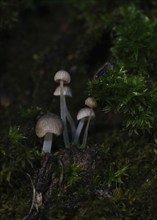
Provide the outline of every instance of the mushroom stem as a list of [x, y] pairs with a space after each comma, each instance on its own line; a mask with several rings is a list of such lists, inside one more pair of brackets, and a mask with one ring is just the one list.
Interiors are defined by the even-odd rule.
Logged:
[[90, 121], [92, 116], [91, 112], [87, 122], [84, 134], [83, 138], [82, 147], [85, 147], [87, 142], [88, 133]]
[[60, 112], [61, 118], [63, 121], [64, 110], [63, 112], [64, 105], [64, 101], [63, 88], [63, 81], [60, 81]]
[[66, 117], [66, 113], [65, 104], [63, 92], [63, 80], [61, 80], [60, 83], [61, 92], [60, 99], [60, 104], [61, 118], [63, 121], [64, 127], [63, 136], [66, 149], [67, 148], [69, 148], [69, 140], [67, 128]]
[[78, 142], [83, 126], [84, 126], [85, 118], [82, 118], [79, 122], [79, 123], [76, 130], [74, 138], [74, 144], [78, 144]]
[[51, 133], [46, 133], [46, 136], [45, 134], [44, 139], [42, 151], [43, 152], [51, 153], [52, 142], [53, 134]]
[[64, 96], [65, 110], [66, 108], [65, 114], [66, 112], [66, 117], [70, 125], [72, 134], [72, 139], [73, 141], [74, 137], [76, 129], [74, 122], [70, 113], [67, 107], [66, 100]]

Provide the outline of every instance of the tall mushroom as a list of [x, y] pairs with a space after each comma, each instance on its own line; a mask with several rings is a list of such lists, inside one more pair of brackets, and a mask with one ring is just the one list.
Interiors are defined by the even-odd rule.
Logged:
[[[93, 110], [89, 108], [85, 107], [86, 108], [82, 108], [81, 111], [80, 109], [77, 115], [77, 120], [79, 120], [79, 122], [75, 133], [74, 142], [76, 144], [78, 144], [79, 138], [84, 125], [86, 120], [89, 120], [90, 122], [89, 118], [90, 116], [90, 119], [95, 117], [95, 114]], [[85, 147], [84, 143], [83, 144]]]
[[[66, 114], [65, 116], [67, 119], [71, 127], [72, 135], [72, 139], [74, 138], [76, 127], [75, 129], [75, 125], [71, 115], [67, 107], [66, 100], [65, 96], [66, 98], [66, 96], [71, 97], [72, 97], [72, 93], [70, 88], [68, 86], [64, 86], [63, 89], [64, 100], [65, 110], [65, 114]], [[61, 94], [61, 88], [59, 85], [55, 90], [53, 94], [55, 96], [60, 96]]]
[[60, 111], [61, 119], [63, 120], [64, 128], [63, 134], [65, 146], [67, 148], [69, 148], [69, 139], [68, 134], [66, 121], [66, 117], [65, 112], [66, 112], [65, 108], [65, 104], [63, 92], [63, 88], [64, 84], [66, 84], [70, 83], [71, 79], [70, 75], [67, 71], [63, 70], [59, 70], [58, 73], [57, 71], [54, 77], [54, 81], [60, 83]]
[[63, 128], [64, 128], [62, 120], [56, 115], [52, 113], [48, 113], [44, 115], [43, 115], [37, 122], [35, 129], [36, 135], [40, 138], [44, 137], [43, 148], [42, 147], [42, 152], [46, 152], [51, 153], [52, 142], [53, 138], [53, 134], [57, 135], [58, 137], [63, 132]]

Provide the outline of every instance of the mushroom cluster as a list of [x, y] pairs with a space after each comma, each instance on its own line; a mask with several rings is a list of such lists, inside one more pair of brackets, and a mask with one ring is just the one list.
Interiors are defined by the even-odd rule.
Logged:
[[[59, 85], [55, 90], [53, 94], [55, 96], [59, 96], [60, 98], [60, 117], [57, 115], [52, 113], [48, 113], [39, 118], [38, 122], [37, 122], [35, 130], [36, 130], [36, 134], [39, 138], [44, 137], [44, 139], [42, 151], [45, 152], [51, 153], [53, 134], [57, 135], [58, 136], [62, 134], [63, 132], [63, 136], [65, 147], [65, 148], [69, 148], [71, 143], [77, 144], [81, 143], [84, 148], [86, 146], [87, 140], [90, 121], [95, 117], [95, 114], [93, 109], [97, 107], [97, 103], [95, 99], [92, 97], [88, 97], [85, 101], [85, 105], [87, 106], [78, 111], [77, 118], [78, 122], [77, 126], [76, 126], [72, 117], [68, 109], [66, 101], [66, 97], [72, 97], [72, 93], [70, 87], [66, 86], [71, 82], [71, 78], [70, 75], [67, 71], [63, 70], [58, 70], [54, 76], [54, 81], [58, 83], [59, 83]], [[80, 140], [82, 131], [84, 128], [84, 133], [82, 136], [83, 137], [82, 141]], [[68, 130], [68, 123], [71, 129], [71, 136], [69, 131]]]

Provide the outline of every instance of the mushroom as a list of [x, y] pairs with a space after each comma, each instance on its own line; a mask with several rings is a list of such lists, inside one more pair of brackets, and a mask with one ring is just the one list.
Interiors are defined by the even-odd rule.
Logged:
[[[72, 93], [70, 87], [66, 86], [64, 86], [63, 89], [63, 95], [66, 96], [72, 97]], [[55, 90], [53, 94], [55, 96], [60, 96], [61, 92], [61, 88], [59, 85]]]
[[63, 120], [64, 128], [63, 134], [65, 146], [67, 149], [69, 146], [69, 139], [68, 134], [66, 120], [66, 118], [65, 111], [66, 113], [64, 100], [63, 89], [63, 85], [66, 84], [70, 83], [71, 79], [70, 75], [67, 71], [63, 70], [59, 70], [58, 73], [57, 71], [54, 77], [54, 81], [60, 83], [60, 109], [61, 113], [60, 111], [61, 119]]
[[97, 107], [97, 103], [95, 98], [92, 97], [88, 97], [85, 101], [85, 105], [89, 106], [88, 107], [92, 108], [92, 109]]
[[54, 134], [58, 136], [63, 132], [63, 128], [64, 128], [62, 120], [56, 115], [52, 113], [48, 113], [44, 115], [37, 121], [37, 123], [35, 129], [36, 135], [40, 138], [44, 137], [43, 148], [42, 147], [42, 152], [46, 152], [51, 153], [51, 151], [53, 135]]
[[[85, 130], [83, 138], [83, 144], [82, 142], [83, 147], [85, 147], [87, 140], [88, 134], [89, 124], [92, 117], [92, 114], [93, 113], [91, 112], [88, 118], [88, 119]], [[85, 101], [85, 105], [86, 105], [91, 108], [92, 111], [94, 111], [92, 109], [97, 107], [97, 103], [95, 98], [91, 97], [88, 97]]]
[[[74, 138], [76, 127], [75, 129], [75, 125], [70, 113], [67, 107], [66, 100], [65, 96], [72, 97], [72, 93], [70, 88], [68, 86], [64, 86], [63, 88], [64, 102], [65, 108], [65, 112], [66, 116], [65, 116], [67, 119], [71, 127], [72, 135], [72, 139]], [[54, 92], [53, 95], [56, 96], [60, 96], [61, 94], [61, 88], [59, 85]]]
[[[90, 122], [89, 118], [90, 118], [90, 119], [95, 117], [95, 115], [94, 111], [90, 108], [84, 107], [86, 108], [82, 108], [81, 111], [80, 109], [77, 115], [77, 120], [80, 120], [77, 127], [75, 134], [74, 141], [75, 144], [78, 144], [78, 141], [83, 127], [86, 120], [87, 120], [87, 118], [89, 122], [86, 122], [88, 123], [88, 127], [87, 125], [86, 128], [89, 127], [89, 123]], [[83, 146], [85, 146], [87, 138], [88, 137], [84, 137]], [[87, 134], [89, 133], [87, 132], [86, 132]]]

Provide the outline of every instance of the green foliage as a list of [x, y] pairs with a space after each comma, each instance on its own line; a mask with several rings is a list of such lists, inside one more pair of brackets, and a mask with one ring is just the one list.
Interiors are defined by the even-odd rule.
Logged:
[[80, 169], [78, 165], [72, 164], [68, 164], [70, 165], [65, 166], [64, 171], [64, 181], [66, 182], [67, 186], [72, 186], [77, 183], [80, 179], [81, 177], [79, 175]]
[[90, 94], [94, 96], [101, 101], [103, 109], [106, 113], [111, 112], [118, 113], [120, 118], [122, 115], [122, 122], [123, 128], [129, 131], [129, 134], [143, 132], [147, 132], [151, 133], [153, 129], [156, 130], [156, 102], [157, 98], [156, 93], [157, 89], [156, 84], [151, 78], [154, 74], [156, 64], [156, 59], [157, 53], [155, 49], [157, 41], [155, 36], [157, 25], [156, 20], [150, 19], [133, 6], [121, 7], [120, 12], [121, 16], [118, 23], [114, 27], [116, 37], [112, 48], [111, 49], [113, 60], [114, 58], [113, 68], [104, 78], [88, 82]]
[[[107, 29], [113, 28], [113, 26], [114, 22], [118, 21], [119, 23], [120, 19], [120, 15], [124, 8], [128, 7], [128, 5], [130, 5], [134, 7], [135, 4], [135, 8], [140, 7], [144, 9], [151, 14], [151, 9], [153, 9], [153, 13], [157, 12], [156, 11], [155, 5], [153, 1], [152, 0], [146, 1], [148, 0], [142, 1], [144, 0], [127, 0], [129, 1], [121, 0], [118, 1], [114, 0], [112, 1], [108, 0], [104, 1], [102, 0], [96, 1], [98, 0], [92, 0], [86, 1], [80, 0], [78, 3], [78, 0], [68, 0], [69, 3], [74, 7], [75, 11], [74, 10], [75, 16], [78, 15], [78, 19], [83, 20], [87, 33], [91, 35], [92, 33], [92, 38], [97, 38], [101, 37], [102, 33]], [[130, 22], [128, 26], [132, 25], [130, 24]], [[128, 13], [128, 17], [130, 16]]]
[[8, 139], [11, 144], [15, 144], [19, 142], [24, 138], [21, 133], [19, 128], [17, 127], [10, 127], [8, 137]]
[[24, 139], [22, 138], [24, 138], [20, 132], [19, 128], [14, 127], [10, 127], [8, 137], [8, 141], [7, 146], [2, 144], [1, 149], [1, 173], [0, 179], [1, 177], [1, 182], [5, 181], [10, 182], [12, 176], [14, 182], [14, 175], [16, 172], [20, 172], [19, 173], [26, 167], [26, 163], [27, 165], [29, 164], [31, 165], [32, 154], [32, 150], [28, 150], [28, 147], [27, 147], [20, 142]]
[[121, 7], [119, 11], [120, 18], [117, 25], [116, 23], [114, 29], [116, 37], [114, 41], [114, 44], [111, 50], [113, 56], [116, 60], [116, 62], [124, 64], [126, 69], [128, 70], [130, 74], [141, 74], [152, 75], [155, 68], [157, 64], [156, 57], [157, 53], [156, 52], [157, 43], [156, 39], [157, 23], [157, 19], [151, 19], [146, 15], [144, 14], [133, 5], [127, 7]]
[[122, 117], [123, 129], [128, 130], [130, 134], [134, 133], [138, 134], [140, 132], [152, 132], [152, 128], [156, 128], [156, 119], [157, 115], [155, 110], [157, 105], [156, 101], [157, 99], [157, 88], [155, 84], [151, 82], [148, 86], [148, 81], [142, 76], [133, 75], [129, 75], [124, 71], [123, 67], [119, 69], [114, 68], [107, 76], [100, 80], [89, 81], [89, 86], [90, 94], [94, 95], [101, 103], [105, 113], [113, 112], [120, 115], [116, 117]]
[[27, 179], [26, 176], [23, 176], [23, 178], [20, 178], [21, 182], [24, 182], [24, 184], [19, 185], [12, 187], [9, 191], [8, 186], [5, 186], [4, 188], [2, 193], [1, 191], [1, 200], [0, 211], [0, 215], [2, 220], [8, 219], [9, 220], [15, 219], [18, 220], [22, 219], [23, 216], [26, 211], [30, 205], [31, 203], [31, 193], [30, 184]]
[[1, 219], [21, 219], [22, 214], [23, 215], [30, 205], [30, 201], [32, 197], [31, 193], [32, 193], [31, 185], [30, 181], [27, 176], [26, 173], [32, 172], [34, 158], [39, 158], [40, 156], [38, 152], [31, 146], [27, 146], [26, 137], [22, 133], [21, 128], [13, 126], [9, 128], [8, 135], [7, 139], [3, 138], [3, 142], [1, 139], [0, 152], [0, 190], [1, 198], [0, 213]]
[[[156, 179], [157, 166], [156, 147], [156, 132], [157, 116], [156, 112], [157, 102], [157, 87], [155, 74], [156, 70], [156, 61], [157, 53], [155, 48], [157, 43], [155, 35], [157, 26], [156, 18], [152, 18], [145, 14], [134, 5], [120, 7], [112, 21], [112, 29], [114, 34], [113, 43], [111, 50], [112, 64], [113, 66], [111, 70], [107, 72], [105, 76], [88, 82], [89, 94], [93, 96], [98, 100], [100, 109], [102, 109], [106, 115], [105, 119], [108, 120], [108, 124], [113, 123], [112, 118], [108, 116], [112, 113], [117, 123], [116, 130], [106, 131], [102, 147], [102, 152], [105, 162], [104, 167], [107, 169], [99, 175], [104, 177], [104, 183], [107, 184], [110, 190], [110, 199], [115, 206], [110, 205], [109, 210], [112, 210], [110, 217], [104, 209], [104, 215], [106, 219], [155, 219], [157, 215], [156, 211], [154, 207], [157, 190], [154, 186]], [[98, 178], [101, 184], [103, 179]], [[94, 215], [98, 216], [98, 212]]]

